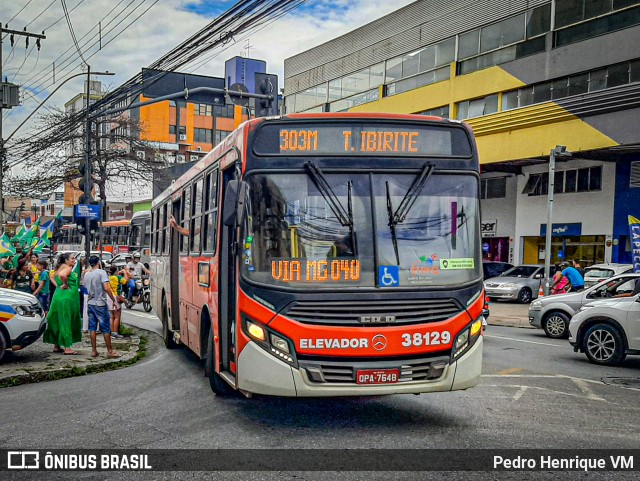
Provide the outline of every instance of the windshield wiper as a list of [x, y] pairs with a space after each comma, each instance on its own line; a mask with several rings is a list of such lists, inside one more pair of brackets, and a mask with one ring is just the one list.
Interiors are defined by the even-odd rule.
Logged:
[[425, 163], [421, 172], [414, 180], [414, 181], [407, 191], [400, 204], [390, 220], [394, 226], [400, 223], [404, 222], [408, 213], [416, 201], [421, 191], [433, 172], [434, 168], [433, 164]]
[[416, 177], [406, 193], [397, 209], [394, 212], [390, 193], [389, 182], [386, 180], [386, 190], [387, 210], [389, 222], [389, 226], [391, 233], [395, 256], [397, 261], [397, 265], [401, 265], [400, 264], [397, 235], [396, 230], [396, 225], [403, 222], [406, 218], [410, 210], [416, 201], [420, 193], [434, 170], [434, 164], [425, 163], [420, 174]]
[[387, 210], [389, 222], [388, 226], [389, 226], [391, 233], [391, 237], [396, 258], [397, 262], [397, 265], [400, 265], [399, 253], [398, 248], [398, 244], [395, 225], [396, 226], [397, 222], [394, 222], [394, 211], [391, 198], [389, 186], [389, 181], [386, 181], [386, 192]]
[[357, 244], [353, 218], [352, 197], [352, 181], [349, 180], [347, 186], [347, 209], [345, 210], [342, 204], [334, 192], [322, 171], [314, 162], [308, 161], [305, 165], [308, 171], [309, 175], [334, 214], [342, 226], [349, 227], [349, 232], [353, 254], [355, 256], [357, 256]]

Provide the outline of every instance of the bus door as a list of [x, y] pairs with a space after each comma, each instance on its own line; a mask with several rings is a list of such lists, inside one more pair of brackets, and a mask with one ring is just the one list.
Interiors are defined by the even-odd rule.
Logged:
[[[236, 231], [235, 227], [227, 226], [220, 222], [221, 230], [219, 276], [219, 328], [220, 350], [220, 370], [235, 374], [235, 369], [232, 370], [231, 365], [235, 363], [235, 349], [236, 275], [235, 255], [233, 247], [235, 240]], [[222, 193], [221, 198], [225, 200], [228, 182], [237, 178], [235, 163], [222, 172]], [[224, 212], [224, 203], [218, 212]]]
[[[179, 288], [180, 282], [175, 282], [176, 279], [180, 279], [180, 256], [181, 234], [174, 229], [169, 229], [170, 234], [169, 245], [169, 271], [168, 279], [171, 279], [167, 286], [170, 292], [170, 303], [171, 305], [170, 314], [171, 329], [180, 332], [180, 290]], [[173, 202], [172, 208], [173, 216], [179, 223], [182, 219], [181, 204], [181, 199]]]

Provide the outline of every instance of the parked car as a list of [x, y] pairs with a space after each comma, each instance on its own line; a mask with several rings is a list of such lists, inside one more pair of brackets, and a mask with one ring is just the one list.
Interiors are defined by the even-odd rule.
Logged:
[[483, 267], [484, 279], [487, 279], [499, 276], [506, 271], [514, 267], [512, 264], [507, 263], [503, 262], [491, 261], [483, 261]]
[[0, 288], [0, 362], [8, 351], [23, 349], [37, 340], [43, 333], [47, 325], [43, 310], [35, 296], [13, 290]]
[[569, 324], [572, 316], [584, 305], [595, 300], [633, 292], [636, 280], [640, 278], [640, 274], [629, 273], [614, 276], [582, 291], [548, 296], [534, 300], [529, 306], [529, 321], [532, 326], [543, 329], [548, 337], [555, 338], [565, 338], [569, 336]]
[[606, 264], [596, 264], [586, 268], [584, 277], [585, 287], [590, 287], [605, 279], [609, 278], [615, 275], [631, 272], [633, 272], [633, 264], [604, 263]]
[[590, 362], [601, 365], [614, 366], [621, 364], [628, 354], [640, 354], [640, 294], [635, 296], [612, 299], [600, 300], [584, 305], [572, 319], [569, 325], [569, 341], [576, 352], [580, 351], [585, 353]]
[[536, 265], [521, 265], [508, 270], [499, 276], [490, 279], [484, 282], [486, 295], [493, 300], [499, 299], [514, 300], [523, 303], [528, 303], [533, 299], [537, 298], [542, 279], [544, 275], [544, 267]]

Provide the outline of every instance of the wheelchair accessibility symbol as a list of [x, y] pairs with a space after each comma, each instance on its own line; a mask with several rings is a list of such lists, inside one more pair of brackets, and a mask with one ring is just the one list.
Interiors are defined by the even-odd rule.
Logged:
[[392, 287], [399, 286], [400, 284], [399, 266], [379, 266], [379, 270], [378, 283], [380, 287]]

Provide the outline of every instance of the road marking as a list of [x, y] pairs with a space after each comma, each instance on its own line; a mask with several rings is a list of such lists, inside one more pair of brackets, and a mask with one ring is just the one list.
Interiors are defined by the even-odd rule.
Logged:
[[514, 402], [515, 401], [517, 401], [520, 399], [527, 389], [527, 386], [520, 386], [520, 388], [515, 394], [513, 397]]
[[135, 311], [123, 311], [128, 315], [132, 315], [136, 317], [139, 317], [147, 319], [158, 319], [158, 317], [152, 314], [147, 313], [143, 313]]
[[603, 401], [604, 399], [600, 397], [593, 393], [589, 387], [588, 387], [586, 382], [580, 379], [574, 378], [570, 378], [573, 382], [584, 395], [590, 399]]
[[[576, 397], [582, 399], [588, 399], [594, 401], [598, 401], [600, 402], [611, 403], [601, 398], [594, 399], [578, 394], [564, 392], [538, 386], [526, 386], [514, 384], [506, 384], [504, 385], [484, 385], [490, 387], [511, 387], [521, 389], [517, 392], [523, 392], [521, 388], [530, 389], [535, 389], [554, 393], [572, 397]], [[514, 394], [514, 400], [517, 400], [522, 394], [517, 398]]]
[[555, 347], [564, 349], [567, 347], [549, 343], [545, 343], [533, 341], [524, 340], [520, 339], [516, 339], [502, 336], [488, 335], [484, 334], [486, 335], [483, 337], [496, 338], [525, 343]]
[[498, 372], [498, 374], [504, 376], [504, 375], [513, 374], [520, 372], [524, 371], [523, 370], [522, 368], [517, 368], [513, 367], [515, 368], [511, 368], [503, 370]]

